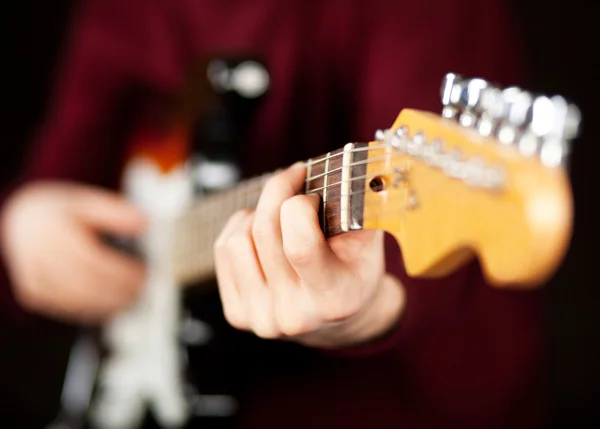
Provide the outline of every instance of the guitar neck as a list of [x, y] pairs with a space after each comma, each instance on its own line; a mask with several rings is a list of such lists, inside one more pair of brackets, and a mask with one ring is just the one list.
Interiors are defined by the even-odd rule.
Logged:
[[[213, 244], [230, 216], [238, 210], [255, 208], [265, 183], [275, 173], [271, 173], [243, 181], [229, 190], [209, 195], [192, 204], [178, 220], [175, 226], [172, 257], [175, 277], [180, 284], [188, 284], [206, 281], [214, 278]], [[306, 175], [305, 186], [301, 193], [318, 193], [321, 197], [321, 228], [327, 238], [354, 229], [362, 229], [363, 204], [368, 152], [368, 143], [351, 143], [340, 149], [306, 161]]]
[[[487, 280], [494, 284], [541, 284], [554, 272], [567, 251], [572, 228], [572, 197], [568, 177], [562, 164], [572, 139], [576, 137], [580, 117], [579, 110], [561, 97], [535, 96], [516, 87], [501, 89], [481, 79], [467, 79], [451, 73], [445, 77], [442, 89], [443, 116], [411, 109], [404, 109], [389, 129], [376, 132], [374, 141], [367, 143], [350, 143], [340, 149], [306, 161], [306, 182], [302, 193], [318, 193], [321, 198], [321, 227], [326, 237], [357, 229], [380, 229], [392, 235], [402, 250], [402, 262], [408, 275], [432, 278], [447, 275], [476, 255]], [[230, 216], [237, 210], [254, 208], [271, 173], [245, 181], [230, 190], [208, 196], [193, 204], [177, 221], [174, 230], [172, 255], [175, 280], [182, 284], [198, 283], [214, 277], [213, 244]]]

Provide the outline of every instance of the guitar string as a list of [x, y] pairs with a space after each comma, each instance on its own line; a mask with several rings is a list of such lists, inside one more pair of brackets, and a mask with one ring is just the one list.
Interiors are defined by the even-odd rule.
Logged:
[[[221, 214], [212, 212], [210, 216], [206, 216], [208, 213], [201, 217], [199, 216], [190, 219], [197, 225], [201, 223], [201, 227], [193, 229], [208, 231], [197, 235], [204, 237], [208, 235], [213, 237], [213, 241], [217, 237], [227, 220]], [[347, 194], [342, 194], [338, 197], [326, 200], [321, 203], [324, 207], [328, 203], [338, 202], [342, 198], [348, 196], [365, 194], [367, 190], [361, 190], [359, 191], [353, 191]], [[335, 220], [339, 219], [339, 214], [330, 214], [325, 216], [330, 220]], [[367, 207], [367, 211], [363, 211], [363, 218], [371, 216], [371, 211]], [[185, 238], [189, 237], [189, 224], [187, 229], [185, 227], [186, 234]], [[378, 209], [377, 212], [379, 216], [384, 213], [383, 209]], [[333, 224], [334, 227], [340, 225], [339, 224]], [[206, 228], [207, 224], [211, 227]]]
[[[197, 208], [203, 206], [207, 206], [216, 201], [222, 201], [228, 199], [234, 199], [242, 197], [248, 194], [259, 193], [264, 189], [264, 185], [252, 184], [256, 188], [244, 189], [252, 183], [246, 182], [241, 182], [238, 189], [234, 188], [226, 191], [222, 194], [210, 195], [194, 204], [193, 208]], [[389, 162], [402, 154], [387, 154], [383, 156], [351, 163], [349, 165], [334, 169], [320, 176], [329, 175], [346, 168], [382, 161]], [[387, 174], [394, 171], [374, 173], [370, 175], [366, 175], [354, 177], [350, 179], [340, 180], [319, 188], [311, 189], [305, 194], [313, 193], [317, 191], [327, 190], [335, 186], [348, 182], [373, 177], [377, 177], [378, 175]], [[314, 177], [304, 180], [307, 183], [320, 177]]]
[[[208, 240], [207, 239], [201, 240], [197, 239], [188, 241], [183, 252], [185, 258], [189, 263], [185, 270], [201, 270], [210, 267], [214, 258], [212, 252], [212, 248], [214, 241], [218, 238], [218, 234], [211, 234], [212, 238]], [[363, 222], [368, 221], [377, 220], [381, 221], [398, 216], [398, 208], [385, 207], [376, 211], [367, 211], [363, 213]], [[325, 232], [329, 237], [335, 235], [331, 233], [341, 225], [337, 223], [330, 225]], [[335, 214], [327, 217], [333, 220], [339, 219]], [[200, 266], [196, 266], [198, 261], [202, 261]], [[199, 238], [207, 236], [195, 236]], [[186, 237], [194, 236], [189, 234]]]
[[[244, 185], [255, 185], [256, 189], [242, 189], [242, 193], [239, 189], [230, 191], [224, 195], [216, 195], [216, 201], [226, 198], [232, 199], [233, 204], [238, 200], [243, 198], [247, 201], [253, 199], [251, 194], [260, 194], [264, 187], [259, 183], [274, 174], [270, 173], [251, 180], [255, 182], [258, 180], [259, 184], [248, 182]], [[325, 176], [341, 169], [358, 165], [362, 165], [380, 161], [384, 161], [388, 162], [393, 159], [404, 154], [393, 154], [389, 153], [381, 157], [378, 157], [351, 163], [349, 165], [326, 172]], [[389, 173], [393, 171], [386, 171], [377, 173], [367, 174], [336, 182], [330, 184], [326, 187], [311, 189], [307, 194], [317, 193], [318, 191], [340, 185], [346, 182], [350, 182]], [[221, 229], [224, 225], [222, 214], [221, 216], [209, 216], [212, 218], [210, 222], [212, 228], [208, 228], [209, 235], [213, 237], [209, 244], [212, 244], [219, 234]], [[340, 194], [340, 196], [322, 202], [323, 206], [341, 199], [346, 196], [362, 194], [366, 193], [365, 189], [360, 191], [354, 191], [347, 194]], [[206, 212], [209, 209], [218, 207], [210, 207], [206, 202], [198, 204], [195, 211], [201, 210]], [[352, 151], [370, 150], [389, 147], [388, 145], [380, 145], [378, 146], [357, 148]], [[338, 220], [340, 216], [336, 215], [326, 215], [326, 219]], [[197, 220], [201, 220], [205, 228], [207, 219], [203, 216], [200, 218], [194, 216]], [[318, 176], [306, 178], [305, 182], [309, 182], [318, 178]], [[328, 156], [332, 158], [344, 154], [342, 152]], [[252, 208], [256, 204], [245, 204], [242, 206]], [[326, 160], [324, 158], [313, 163], [312, 165]], [[363, 219], [370, 214], [366, 212], [363, 212]], [[338, 226], [334, 223], [329, 230]], [[379, 215], [383, 214], [380, 209]], [[200, 240], [194, 240], [195, 243]], [[189, 239], [184, 241], [190, 242]], [[231, 205], [238, 206], [238, 204]]]
[[[204, 200], [201, 200], [191, 208], [191, 211], [198, 209], [204, 206], [209, 206], [212, 204], [217, 204], [214, 202], [222, 202], [223, 200], [232, 199], [232, 200], [244, 198], [252, 194], [263, 192], [264, 186], [257, 186], [253, 189], [244, 189], [245, 184], [242, 182], [240, 188], [228, 190], [221, 194], [206, 197]], [[340, 185], [344, 183], [348, 183], [357, 180], [365, 179], [387, 174], [393, 173], [393, 170], [385, 170], [385, 171], [363, 175], [331, 183], [326, 186], [308, 190], [310, 191], [305, 193], [306, 194], [314, 193]], [[404, 154], [387, 154], [387, 155], [367, 160], [359, 161], [350, 164], [345, 168], [367, 164], [374, 162], [384, 161], [388, 162]], [[342, 168], [331, 170], [328, 174], [341, 170]]]
[[[183, 217], [189, 223], [190, 219], [192, 220], [200, 221], [204, 224], [208, 223], [215, 224], [214, 220], [215, 216], [198, 216], [198, 211], [206, 212], [212, 209], [218, 208], [218, 205], [213, 203], [212, 205], [204, 203], [204, 204], [201, 203], [195, 207], [192, 213], [188, 212], [188, 216]], [[219, 195], [221, 202], [228, 197], [232, 200], [230, 205], [247, 208], [253, 208], [254, 204], [245, 204], [241, 205], [235, 204], [236, 200], [241, 199], [238, 191], [233, 191], [227, 195]], [[389, 173], [393, 171], [386, 171], [376, 174], [368, 174], [355, 177], [350, 179], [342, 180], [328, 185], [328, 188], [340, 185], [345, 182], [350, 182]], [[363, 190], [361, 191], [354, 191], [347, 194], [341, 194], [333, 199], [329, 199], [322, 202], [324, 204], [334, 202], [342, 198], [353, 195], [363, 194], [367, 191]], [[325, 187], [310, 190], [307, 194], [311, 194], [316, 193]], [[262, 187], [251, 191], [256, 196], [262, 191]], [[250, 199], [247, 190], [243, 196], [246, 201]], [[382, 158], [390, 160], [393, 156], [391, 153]], [[222, 222], [223, 214], [218, 213], [216, 217]], [[214, 218], [209, 221], [205, 218], [207, 217]], [[220, 201], [217, 199], [213, 201]], [[374, 162], [374, 158], [371, 162]]]
[[[197, 211], [204, 210], [209, 210], [215, 207], [211, 206], [218, 205], [222, 206], [224, 205], [223, 201], [232, 200], [232, 201], [244, 199], [248, 200], [250, 196], [257, 196], [261, 194], [262, 189], [257, 189], [255, 190], [245, 192], [240, 195], [237, 192], [230, 195], [221, 195], [220, 199], [216, 199], [210, 202], [201, 203], [194, 207], [188, 214], [188, 216], [194, 215], [194, 217], [198, 214]], [[340, 180], [331, 184], [326, 187], [323, 187], [312, 189], [304, 193], [304, 195], [314, 194], [325, 189], [329, 189], [342, 184], [364, 179], [368, 179], [395, 172], [392, 170], [385, 170], [381, 172], [361, 175], [348, 179]], [[339, 197], [333, 200], [329, 198], [322, 202], [331, 202], [350, 195], [356, 195], [356, 193], [352, 193], [348, 194], [340, 194]], [[216, 201], [221, 204], [215, 204]], [[248, 205], [240, 205], [245, 207]]]
[[[206, 234], [190, 234], [189, 230], [185, 236], [186, 244], [180, 253], [178, 272], [195, 278], [198, 276], [211, 275], [214, 271], [214, 256], [212, 251], [212, 247], [219, 234], [222, 229], [224, 222], [218, 222], [219, 228], [210, 228], [211, 233], [209, 238]], [[367, 210], [363, 212], [363, 222], [376, 220], [381, 221], [391, 218], [396, 218], [399, 214], [398, 208], [386, 206], [375, 210]], [[328, 215], [326, 218], [339, 221], [331, 225], [323, 232], [329, 237], [337, 235], [333, 233], [340, 227], [339, 218], [337, 215]], [[206, 228], [202, 227], [199, 231], [206, 231]]]
[[[386, 160], [384, 161], [389, 161], [389, 159], [392, 154], [387, 154], [383, 156], [354, 162], [344, 166], [338, 167], [332, 170], [318, 174], [319, 175], [309, 177], [305, 179], [305, 183], [307, 183], [328, 175], [342, 170], [346, 168], [367, 164], [374, 162], [381, 161]], [[321, 188], [326, 190], [326, 187]]]
[[[348, 193], [342, 194], [334, 198], [328, 199], [321, 202], [320, 204], [324, 205], [340, 201], [342, 198], [355, 195], [363, 195], [367, 193], [367, 191], [363, 189], [363, 190], [352, 191]], [[208, 218], [204, 217], [200, 218], [195, 216], [192, 219], [197, 222], [208, 223], [212, 223], [216, 220], [223, 223], [227, 221], [227, 219], [224, 219], [223, 215], [219, 213], [212, 213], [215, 215]], [[330, 215], [331, 219], [332, 218], [338, 215]], [[246, 207], [251, 209], [253, 207]], [[242, 208], [239, 209], [242, 210]]]
[[313, 166], [331, 159], [344, 155], [344, 153], [352, 153], [364, 151], [380, 149], [389, 147], [390, 145], [384, 143], [377, 145], [369, 146], [369, 145], [356, 148], [346, 151], [342, 149], [337, 149], [340, 151], [326, 156], [322, 158], [318, 159], [309, 158], [309, 160], [305, 162], [305, 166]]

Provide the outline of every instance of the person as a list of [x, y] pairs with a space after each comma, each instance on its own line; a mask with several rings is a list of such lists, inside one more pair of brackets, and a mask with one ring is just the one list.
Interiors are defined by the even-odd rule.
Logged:
[[[376, 129], [389, 126], [402, 107], [439, 110], [438, 85], [446, 71], [453, 71], [506, 84], [523, 82], [523, 66], [507, 6], [500, 0], [485, 1], [467, 0], [406, 2], [368, 1], [178, 1], [105, 0], [82, 2], [78, 7], [52, 107], [31, 152], [29, 163], [19, 182], [4, 197], [2, 213], [2, 255], [15, 299], [28, 312], [84, 324], [101, 322], [134, 304], [144, 273], [144, 266], [97, 240], [98, 232], [134, 237], [145, 230], [145, 217], [117, 193], [120, 166], [130, 137], [153, 129], [160, 108], [181, 84], [188, 67], [196, 58], [216, 52], [253, 52], [267, 59], [273, 85], [251, 128], [251, 135], [243, 149], [244, 174], [249, 176], [327, 152], [349, 141], [369, 141]], [[303, 182], [303, 169], [291, 166], [268, 183], [255, 211], [242, 211], [231, 218], [214, 247], [223, 315], [237, 331], [249, 331], [237, 344], [220, 346], [221, 374], [237, 386], [239, 398], [236, 427], [344, 428], [385, 427], [536, 427], [542, 423], [539, 380], [543, 345], [537, 293], [494, 289], [487, 284], [476, 261], [440, 280], [409, 278], [403, 270], [399, 249], [379, 232], [360, 231], [325, 240], [318, 227], [315, 201], [307, 196], [294, 196]]]

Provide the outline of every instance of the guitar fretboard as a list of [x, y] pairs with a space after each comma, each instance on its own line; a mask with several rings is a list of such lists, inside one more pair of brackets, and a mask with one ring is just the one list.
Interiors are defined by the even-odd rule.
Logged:
[[[173, 244], [173, 264], [175, 278], [182, 284], [197, 283], [212, 279], [214, 275], [213, 245], [231, 215], [242, 209], [255, 209], [266, 181], [275, 173], [271, 173], [243, 181], [231, 189], [204, 197], [192, 204], [176, 223]], [[365, 176], [367, 155], [367, 144], [357, 143], [306, 161], [306, 174], [305, 187], [301, 193], [318, 193], [321, 197], [321, 226], [325, 236], [330, 237], [361, 226], [362, 216], [363, 193], [365, 184], [364, 180], [352, 180], [352, 177], [360, 178]]]

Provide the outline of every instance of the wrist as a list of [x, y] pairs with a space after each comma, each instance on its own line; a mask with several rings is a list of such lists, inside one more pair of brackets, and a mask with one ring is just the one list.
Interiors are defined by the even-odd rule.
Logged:
[[405, 307], [406, 297], [405, 291], [399, 280], [391, 274], [385, 273], [381, 280], [381, 283], [371, 305], [365, 315], [361, 324], [362, 325], [357, 336], [357, 342], [364, 343], [373, 341], [386, 335], [398, 324]]
[[308, 346], [317, 347], [325, 349], [337, 349], [353, 347], [373, 342], [389, 333], [399, 322], [405, 307], [405, 291], [401, 283], [393, 276], [386, 273], [380, 280], [377, 291], [368, 305], [350, 319], [331, 326], [319, 335], [301, 338], [300, 342]]

